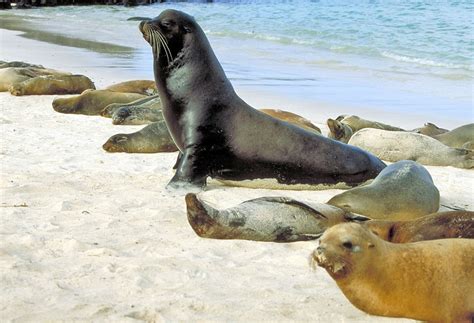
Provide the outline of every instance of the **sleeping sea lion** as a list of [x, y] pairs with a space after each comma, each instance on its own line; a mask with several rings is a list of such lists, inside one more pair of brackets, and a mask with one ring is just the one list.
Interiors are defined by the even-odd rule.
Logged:
[[412, 132], [414, 132], [428, 136], [433, 137], [433, 136], [448, 132], [449, 130], [441, 128], [432, 123], [428, 123], [425, 123], [423, 127], [412, 130]]
[[125, 93], [102, 90], [87, 90], [80, 94], [81, 95], [65, 98], [56, 98], [52, 103], [53, 109], [58, 112], [62, 113], [92, 115], [99, 115], [102, 110], [108, 105], [112, 103], [128, 103], [145, 97], [146, 96], [135, 93]]
[[178, 150], [171, 137], [164, 121], [163, 120], [149, 125], [140, 130], [140, 131], [128, 134], [117, 134], [108, 139], [106, 143], [103, 145], [103, 149], [109, 152], [143, 153], [173, 152]]
[[174, 176], [167, 187], [172, 189], [199, 190], [206, 185], [207, 176], [219, 179], [237, 182], [258, 179], [266, 179], [295, 188], [299, 185], [311, 185], [315, 188], [325, 188], [329, 185], [354, 186], [375, 177], [386, 165], [378, 159], [365, 151], [315, 134], [269, 116], [249, 106], [236, 94], [217, 59], [202, 29], [190, 15], [174, 10], [165, 10], [157, 18], [141, 22], [139, 27], [146, 41], [150, 43], [153, 52], [155, 80], [162, 103], [163, 115], [173, 140], [183, 154]]
[[327, 122], [329, 129], [328, 137], [342, 142], [347, 143], [353, 134], [361, 129], [368, 128], [380, 129], [390, 131], [406, 131], [400, 128], [378, 122], [364, 119], [354, 115], [349, 116], [345, 115], [343, 116], [338, 116], [335, 120], [331, 119], [328, 119]]
[[410, 220], [418, 217], [436, 212], [439, 208], [440, 199], [440, 195], [428, 171], [421, 165], [412, 161], [400, 161], [386, 167], [370, 184], [353, 188], [331, 198], [327, 203], [346, 210], [352, 212], [364, 215], [374, 219], [405, 220]]
[[15, 61], [8, 62], [4, 61], [0, 61], [0, 69], [6, 68], [9, 67], [16, 67], [14, 68], [23, 67], [29, 67], [41, 69], [44, 69], [44, 66], [35, 64], [25, 63], [27, 62]]
[[451, 238], [465, 238], [474, 239], [474, 212], [468, 211], [450, 211], [446, 212], [441, 212], [428, 215], [409, 221], [395, 221], [373, 220], [365, 222], [364, 225], [381, 238], [394, 243], [402, 243]]
[[27, 80], [33, 78], [40, 76], [52, 75], [59, 76], [67, 75], [71, 75], [70, 73], [58, 71], [50, 69], [31, 67], [8, 67], [0, 69], [0, 92], [8, 91], [10, 87], [17, 84]]
[[290, 123], [300, 127], [306, 130], [319, 134], [321, 134], [320, 128], [315, 125], [309, 120], [303, 117], [291, 112], [277, 109], [258, 109], [262, 112], [273, 117]]
[[320, 243], [312, 255], [312, 260], [325, 269], [352, 304], [361, 310], [373, 315], [396, 317], [402, 317], [431, 322], [471, 322], [474, 318], [474, 239], [446, 239], [400, 244], [390, 243], [379, 238], [368, 229], [357, 223], [343, 223], [329, 228], [320, 239]]
[[291, 242], [317, 239], [326, 229], [338, 223], [359, 220], [363, 221], [367, 219], [326, 204], [316, 203], [305, 203], [286, 197], [264, 197], [246, 201], [235, 207], [223, 210], [218, 210], [203, 202], [193, 193], [187, 193], [186, 198], [188, 221], [193, 229], [199, 237], [218, 239], [240, 239], [257, 241], [280, 242]]
[[348, 144], [356, 146], [369, 151], [384, 160], [394, 162], [402, 160], [414, 160], [424, 165], [441, 166], [451, 166], [461, 168], [474, 168], [474, 153], [468, 150], [451, 148], [431, 137], [411, 132], [387, 131], [376, 129], [362, 129], [353, 135]]
[[465, 145], [470, 145], [471, 142], [474, 142], [474, 123], [470, 123], [459, 127], [452, 130], [448, 132], [433, 136], [436, 139], [444, 144], [449, 147], [456, 148], [461, 148]]
[[136, 93], [144, 95], [155, 95], [157, 92], [156, 85], [154, 81], [146, 80], [133, 80], [131, 81], [127, 81], [111, 85], [105, 88], [104, 90], [127, 93]]
[[95, 89], [95, 85], [88, 77], [81, 75], [63, 75], [59, 76], [55, 75], [50, 75], [46, 76], [42, 76], [31, 78], [19, 83], [13, 84], [9, 89], [10, 93], [15, 96], [32, 95], [43, 95], [66, 94], [79, 94], [88, 89]]

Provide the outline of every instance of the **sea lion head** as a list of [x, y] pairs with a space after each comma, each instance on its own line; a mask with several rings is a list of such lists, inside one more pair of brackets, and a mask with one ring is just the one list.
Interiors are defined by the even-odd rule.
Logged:
[[346, 278], [350, 275], [355, 275], [360, 271], [367, 271], [367, 268], [370, 268], [371, 259], [370, 254], [376, 252], [377, 246], [377, 238], [367, 229], [356, 223], [344, 223], [333, 226], [324, 233], [320, 239], [319, 246], [312, 252], [312, 258], [318, 265], [322, 267], [336, 280]]
[[126, 120], [129, 120], [134, 119], [133, 116], [132, 110], [128, 107], [124, 107], [117, 109], [112, 115], [112, 123], [115, 125], [123, 124]]
[[327, 122], [329, 129], [328, 137], [344, 143], [348, 143], [349, 140], [353, 134], [352, 128], [351, 128], [347, 125], [341, 122], [340, 120], [328, 119]]
[[20, 96], [24, 94], [24, 88], [20, 82], [19, 84], [15, 84], [9, 87], [9, 91], [12, 95], [16, 96]]
[[186, 50], [193, 42], [193, 37], [197, 34], [202, 33], [202, 30], [195, 21], [193, 17], [180, 11], [170, 9], [164, 11], [157, 17], [153, 19], [143, 21], [139, 24], [139, 28], [142, 33], [144, 38], [152, 47], [155, 63], [157, 63], [162, 67], [170, 67], [173, 65], [180, 65], [176, 61], [181, 57]]
[[126, 134], [117, 134], [108, 139], [106, 143], [103, 144], [103, 149], [108, 152], [125, 152], [127, 151], [127, 147], [130, 142], [129, 139]]

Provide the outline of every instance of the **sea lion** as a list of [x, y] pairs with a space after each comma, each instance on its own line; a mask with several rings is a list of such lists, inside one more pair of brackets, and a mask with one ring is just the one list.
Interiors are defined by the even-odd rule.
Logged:
[[105, 88], [104, 90], [127, 93], [136, 93], [144, 95], [153, 95], [157, 94], [157, 91], [155, 82], [150, 80], [133, 80], [131, 81], [127, 81], [111, 85]]
[[461, 148], [462, 149], [470, 150], [474, 150], [474, 141], [470, 141], [465, 143], [464, 143]]
[[405, 160], [387, 166], [370, 184], [353, 188], [331, 198], [327, 203], [334, 206], [375, 219], [406, 220], [410, 220], [418, 217], [436, 212], [439, 208], [440, 195], [428, 171], [422, 166], [416, 162]]
[[382, 240], [358, 223], [342, 223], [329, 228], [320, 239], [320, 243], [312, 255], [312, 260], [325, 269], [352, 304], [361, 310], [373, 315], [396, 317], [402, 317], [431, 322], [471, 322], [474, 316], [474, 240], [466, 239], [445, 239], [402, 244], [395, 244]]
[[64, 75], [60, 76], [52, 75], [41, 76], [28, 79], [20, 83], [13, 84], [9, 89], [10, 93], [15, 96], [32, 95], [43, 95], [66, 94], [79, 94], [88, 89], [95, 89], [95, 85], [88, 77], [81, 75]]
[[319, 134], [321, 134], [320, 128], [315, 125], [309, 120], [303, 117], [291, 112], [277, 109], [258, 109], [266, 114], [278, 119], [285, 121], [309, 131]]
[[44, 66], [35, 64], [25, 63], [27, 62], [15, 61], [8, 62], [4, 61], [0, 61], [0, 69], [6, 68], [8, 67], [12, 67], [16, 68], [21, 67], [31, 67], [33, 68], [44, 69]]
[[347, 143], [352, 135], [356, 132], [361, 129], [368, 128], [380, 129], [390, 131], [406, 131], [400, 128], [378, 122], [364, 119], [354, 115], [347, 116], [346, 114], [342, 116], [338, 116], [335, 120], [332, 119], [328, 119], [327, 122], [329, 129], [328, 137], [342, 142]]
[[408, 221], [396, 221], [374, 220], [365, 222], [364, 225], [374, 233], [384, 240], [396, 243], [402, 243], [451, 238], [463, 238], [474, 239], [474, 212], [468, 211], [449, 211], [445, 212], [440, 212], [424, 216], [414, 220]]
[[72, 114], [99, 115], [102, 110], [108, 105], [112, 103], [126, 103], [134, 101], [144, 97], [145, 96], [135, 93], [125, 93], [102, 90], [87, 90], [80, 94], [81, 95], [65, 98], [56, 98], [52, 103], [53, 109], [58, 112], [63, 113]]
[[459, 127], [452, 130], [448, 132], [433, 136], [437, 140], [441, 142], [447, 146], [454, 148], [462, 148], [464, 145], [474, 141], [474, 123], [470, 123]]
[[394, 162], [402, 160], [414, 160], [424, 165], [441, 166], [451, 166], [461, 168], [474, 168], [474, 153], [468, 150], [451, 148], [431, 137], [411, 132], [389, 131], [374, 129], [362, 129], [353, 135], [348, 144], [362, 148], [374, 154], [380, 158], [387, 161]]
[[111, 117], [113, 124], [132, 125], [136, 125], [147, 124], [163, 120], [163, 117], [161, 111], [161, 102], [158, 96], [156, 95], [141, 99], [128, 103], [114, 103], [109, 105], [102, 110], [101, 115], [105, 117]]
[[178, 150], [171, 137], [167, 128], [166, 124], [163, 120], [151, 124], [136, 132], [128, 134], [117, 134], [108, 139], [106, 143], [103, 145], [103, 149], [109, 152], [143, 153], [174, 152]]
[[305, 203], [286, 197], [263, 197], [245, 201], [237, 206], [223, 210], [218, 210], [203, 202], [193, 193], [189, 193], [185, 196], [188, 220], [193, 229], [199, 237], [218, 239], [238, 239], [273, 242], [290, 242], [312, 240], [316, 239], [328, 228], [336, 224], [356, 220], [363, 221], [367, 219], [326, 204], [316, 203]]
[[141, 22], [139, 27], [146, 41], [150, 43], [153, 51], [155, 80], [162, 103], [163, 115], [173, 140], [183, 154], [174, 176], [167, 186], [172, 189], [199, 190], [206, 185], [206, 177], [237, 181], [257, 179], [270, 179], [284, 185], [312, 184], [321, 187], [332, 185], [354, 186], [375, 177], [386, 165], [378, 159], [364, 151], [315, 134], [269, 116], [247, 105], [235, 92], [216, 57], [202, 29], [190, 15], [174, 10], [165, 10], [155, 19]]
[[442, 128], [439, 127], [432, 123], [428, 123], [430, 122], [426, 123], [425, 123], [423, 127], [412, 130], [412, 132], [414, 132], [428, 136], [433, 137], [433, 136], [448, 132], [449, 130]]
[[60, 76], [67, 75], [71, 75], [70, 73], [58, 71], [50, 69], [31, 67], [8, 67], [0, 69], [0, 92], [8, 91], [10, 87], [14, 85], [35, 77], [50, 75]]

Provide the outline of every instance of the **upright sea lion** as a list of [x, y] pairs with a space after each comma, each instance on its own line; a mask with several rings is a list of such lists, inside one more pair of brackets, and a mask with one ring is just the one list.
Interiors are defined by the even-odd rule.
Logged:
[[361, 129], [368, 128], [380, 129], [384, 130], [393, 131], [406, 131], [400, 128], [378, 122], [364, 119], [354, 115], [348, 116], [338, 116], [335, 120], [331, 119], [326, 120], [330, 131], [328, 137], [342, 142], [347, 143], [353, 134]]
[[451, 238], [465, 238], [474, 239], [474, 212], [468, 211], [450, 211], [446, 212], [441, 212], [428, 215], [409, 221], [395, 221], [373, 220], [365, 222], [364, 225], [381, 238], [394, 243], [402, 243]]
[[474, 123], [470, 123], [459, 127], [452, 130], [448, 132], [433, 136], [433, 137], [447, 146], [454, 148], [462, 148], [466, 144], [470, 144], [468, 143], [474, 142]]
[[188, 193], [186, 199], [188, 220], [192, 228], [200, 237], [218, 239], [240, 239], [257, 241], [280, 242], [289, 242], [311, 240], [317, 239], [326, 229], [338, 223], [359, 220], [363, 221], [367, 219], [326, 204], [316, 203], [305, 203], [286, 197], [264, 197], [246, 201], [235, 207], [223, 210], [218, 210], [203, 202], [193, 193]]
[[328, 272], [351, 303], [361, 310], [373, 315], [408, 318], [433, 322], [471, 322], [474, 316], [474, 240], [466, 239], [447, 239], [401, 244], [394, 244], [381, 239], [359, 224], [353, 223], [344, 223], [329, 228], [321, 237], [319, 247], [312, 253], [312, 259]]
[[136, 93], [144, 95], [156, 95], [157, 91], [155, 82], [150, 80], [134, 80], [130, 81], [127, 81], [111, 85], [105, 88], [104, 90], [112, 91], [117, 92], [132, 93]]
[[362, 129], [353, 135], [348, 144], [356, 146], [369, 151], [384, 160], [392, 162], [403, 160], [414, 160], [424, 165], [441, 166], [451, 166], [461, 168], [474, 168], [474, 153], [468, 150], [451, 148], [443, 144], [434, 138], [411, 132], [387, 131], [376, 129]]
[[401, 161], [388, 166], [368, 185], [356, 187], [337, 195], [330, 199], [327, 203], [344, 209], [348, 211], [364, 215], [376, 219], [403, 220], [410, 220], [418, 217], [436, 212], [439, 208], [440, 195], [429, 173], [424, 167], [417, 163], [412, 161]]
[[273, 117], [290, 123], [300, 127], [306, 130], [319, 134], [321, 134], [320, 128], [315, 125], [309, 120], [303, 117], [291, 112], [277, 109], [258, 109], [268, 115]]
[[118, 134], [113, 136], [103, 145], [103, 149], [109, 152], [143, 153], [173, 152], [178, 150], [171, 137], [167, 128], [166, 124], [163, 120], [151, 124], [136, 132], [129, 134]]
[[414, 132], [428, 136], [433, 137], [433, 136], [448, 132], [449, 130], [441, 128], [432, 123], [428, 123], [425, 123], [423, 127], [412, 130], [412, 132]]
[[126, 103], [134, 101], [144, 97], [145, 96], [135, 93], [125, 93], [102, 90], [87, 90], [80, 94], [81, 95], [65, 98], [56, 98], [52, 103], [54, 110], [61, 113], [92, 115], [99, 115], [102, 110], [108, 105], [112, 103]]
[[95, 89], [95, 85], [88, 77], [81, 75], [63, 75], [59, 76], [51, 75], [46, 76], [42, 76], [31, 78], [19, 83], [10, 86], [9, 90], [11, 94], [16, 96], [31, 95], [43, 95], [66, 94], [79, 94], [88, 89]]
[[174, 141], [183, 154], [174, 176], [167, 187], [198, 190], [205, 186], [207, 177], [236, 181], [258, 179], [274, 179], [280, 184], [293, 185], [302, 184], [343, 185], [354, 186], [375, 177], [386, 165], [378, 159], [364, 151], [315, 134], [269, 116], [249, 106], [237, 95], [214, 54], [203, 31], [190, 15], [174, 10], [165, 10], [157, 18], [140, 23], [140, 29], [146, 41], [150, 43], [153, 51], [155, 80], [162, 103], [163, 116]]

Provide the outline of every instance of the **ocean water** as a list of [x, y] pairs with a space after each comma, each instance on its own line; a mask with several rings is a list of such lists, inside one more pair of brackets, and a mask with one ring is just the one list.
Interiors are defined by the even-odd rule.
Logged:
[[[172, 8], [192, 14], [206, 32], [217, 55], [231, 81], [239, 88], [261, 89], [291, 99], [313, 103], [324, 103], [346, 107], [347, 113], [351, 113], [350, 107], [361, 107], [409, 115], [426, 116], [426, 121], [443, 118], [465, 123], [474, 121], [473, 103], [474, 37], [474, 2], [470, 1], [372, 1], [216, 1], [212, 3], [194, 2], [170, 2], [132, 8], [101, 6], [44, 8], [24, 11], [5, 11], [0, 13], [0, 20], [17, 15], [36, 29], [81, 40], [118, 45], [116, 49], [106, 46], [89, 46], [89, 49], [110, 57], [115, 61], [117, 67], [144, 74], [151, 70], [151, 52], [138, 31], [136, 21], [126, 21], [131, 16], [156, 17], [163, 9]], [[42, 38], [31, 31], [24, 36], [37, 39]], [[0, 21], [0, 27], [13, 29]]]

